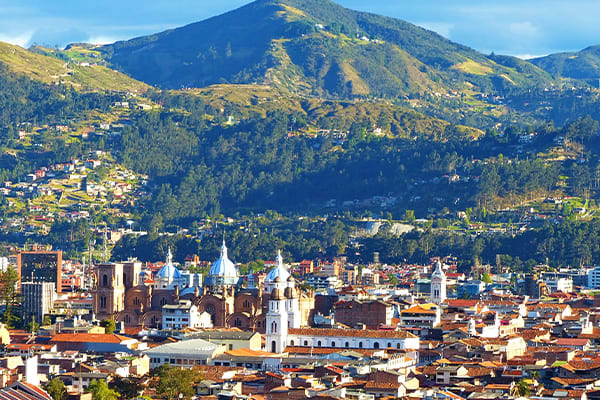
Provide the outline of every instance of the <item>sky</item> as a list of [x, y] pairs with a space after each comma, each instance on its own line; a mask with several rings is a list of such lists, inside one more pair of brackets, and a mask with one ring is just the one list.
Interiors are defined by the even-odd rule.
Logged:
[[[406, 20], [434, 31], [456, 42], [467, 45], [484, 53], [508, 54], [526, 58], [564, 51], [576, 51], [591, 45], [600, 44], [600, 26], [597, 22], [600, 11], [600, 2], [595, 0], [354, 0], [336, 0], [340, 4], [349, 8], [366, 11]], [[61, 47], [74, 42], [109, 43], [158, 32], [171, 28], [202, 20], [236, 8], [250, 2], [246, 0], [102, 0], [97, 1], [77, 0], [0, 0], [0, 40], [25, 47], [35, 43]]]

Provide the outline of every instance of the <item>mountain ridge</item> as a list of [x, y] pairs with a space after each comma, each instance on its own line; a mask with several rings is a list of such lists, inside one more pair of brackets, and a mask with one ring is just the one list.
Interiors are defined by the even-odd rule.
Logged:
[[104, 46], [101, 50], [114, 67], [142, 81], [165, 88], [200, 87], [223, 83], [267, 83], [296, 93], [343, 98], [365, 96], [398, 97], [465, 89], [480, 91], [502, 90], [508, 87], [523, 86], [552, 85], [553, 80], [546, 72], [512, 56], [494, 60], [468, 47], [444, 38], [436, 33], [401, 20], [348, 9], [327, 0], [259, 0], [224, 14], [181, 27]]

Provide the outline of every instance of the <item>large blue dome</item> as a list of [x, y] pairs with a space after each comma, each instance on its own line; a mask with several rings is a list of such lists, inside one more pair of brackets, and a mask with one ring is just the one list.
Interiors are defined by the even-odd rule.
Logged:
[[209, 276], [215, 277], [238, 278], [238, 272], [236, 267], [234, 263], [228, 258], [227, 253], [227, 248], [224, 241], [223, 243], [220, 258], [213, 264], [209, 272]]

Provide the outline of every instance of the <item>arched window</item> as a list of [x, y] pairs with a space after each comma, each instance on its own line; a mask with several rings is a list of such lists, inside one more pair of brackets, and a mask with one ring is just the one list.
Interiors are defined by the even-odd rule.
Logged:
[[106, 308], [106, 298], [105, 296], [101, 296], [100, 299], [100, 307], [102, 308]]
[[321, 347], [322, 345], [321, 341], [318, 341], [317, 343], [317, 347]]
[[295, 344], [294, 340], [291, 340], [290, 342], [290, 346], [294, 346]]
[[276, 349], [276, 341], [272, 341], [271, 346], [271, 351], [272, 353], [276, 353], [277, 352]]
[[331, 347], [336, 347], [336, 346], [334, 341], [331, 342]]
[[135, 305], [139, 305], [140, 303], [140, 299], [137, 297], [135, 297], [133, 303]]
[[378, 342], [375, 342], [374, 344], [374, 348], [377, 349], [379, 349], [380, 346]]
[[304, 346], [308, 346], [308, 342], [306, 339], [304, 342]]
[[238, 318], [236, 318], [234, 322], [234, 326], [240, 328], [242, 325], [242, 321]]
[[151, 326], [156, 326], [157, 324], [157, 320], [156, 316], [152, 316], [151, 320], [150, 321]]
[[400, 343], [397, 343], [396, 347], [398, 348], [396, 349], [400, 349], [401, 348]]
[[363, 348], [363, 342], [361, 342], [363, 341], [359, 342], [359, 348]]
[[123, 277], [123, 282], [126, 286], [127, 284], [127, 276], [124, 272]]
[[166, 298], [162, 298], [160, 301], [160, 305], [163, 306], [167, 304], [167, 300]]
[[277, 322], [273, 321], [271, 327], [271, 332], [273, 333], [277, 333]]
[[388, 342], [387, 347], [389, 348], [393, 347], [392, 346], [391, 342]]
[[345, 342], [345, 348], [349, 348], [349, 342]]
[[251, 306], [250, 302], [247, 300], [245, 300], [243, 304], [243, 307], [246, 309], [250, 308]]
[[125, 323], [128, 324], [131, 322], [130, 316], [129, 315], [125, 315], [124, 320]]
[[102, 280], [103, 284], [104, 287], [108, 286], [108, 277], [105, 273]]

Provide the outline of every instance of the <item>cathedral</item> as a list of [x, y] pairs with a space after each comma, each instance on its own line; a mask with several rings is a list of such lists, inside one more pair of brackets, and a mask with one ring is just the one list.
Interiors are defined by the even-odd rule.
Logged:
[[93, 313], [97, 319], [113, 319], [130, 327], [160, 327], [162, 319], [162, 306], [169, 304], [177, 304], [181, 300], [189, 300], [198, 307], [199, 311], [209, 313], [215, 328], [231, 327], [267, 333], [267, 324], [274, 322], [269, 319], [270, 308], [276, 299], [277, 305], [282, 304], [281, 311], [285, 310], [285, 321], [289, 328], [296, 328], [310, 325], [314, 308], [314, 291], [301, 291], [284, 264], [280, 252], [277, 256], [275, 267], [270, 270], [263, 281], [256, 282], [254, 275], [250, 275], [245, 285], [235, 265], [228, 257], [226, 246], [223, 242], [219, 259], [214, 262], [203, 283], [200, 276], [179, 270], [173, 265], [171, 251], [168, 252], [165, 265], [149, 280], [142, 270], [142, 263], [137, 261], [101, 264], [95, 267], [95, 284], [92, 291], [93, 303]]

